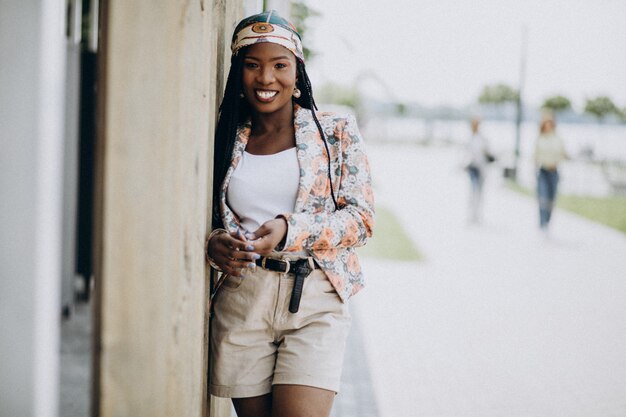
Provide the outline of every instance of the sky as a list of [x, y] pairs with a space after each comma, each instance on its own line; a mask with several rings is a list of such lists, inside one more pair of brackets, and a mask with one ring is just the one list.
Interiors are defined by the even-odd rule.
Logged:
[[351, 86], [358, 78], [361, 92], [378, 98], [417, 103], [429, 106], [443, 105], [462, 106], [475, 104], [484, 85], [503, 82], [517, 88], [519, 84], [523, 26], [527, 28], [526, 73], [522, 94], [528, 104], [540, 105], [546, 97], [561, 94], [571, 99], [575, 108], [582, 109], [585, 98], [608, 94], [620, 108], [626, 107], [626, 0], [386, 0], [315, 0], [307, 3], [323, 15], [309, 21], [310, 28], [303, 41], [318, 54], [306, 64], [314, 87], [330, 81]]

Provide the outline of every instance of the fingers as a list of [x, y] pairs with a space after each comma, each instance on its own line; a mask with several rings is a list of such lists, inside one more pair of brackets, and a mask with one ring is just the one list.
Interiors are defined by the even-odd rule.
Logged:
[[255, 252], [244, 252], [236, 250], [231, 252], [230, 257], [231, 262], [235, 264], [241, 265], [246, 264], [253, 263], [260, 258], [259, 254]]
[[[221, 263], [221, 269], [225, 272], [232, 275], [237, 276], [241, 276], [243, 271], [248, 268], [256, 269], [256, 264], [254, 263], [254, 259], [236, 258], [230, 258], [232, 259], [225, 258]], [[260, 255], [255, 254], [257, 258]]]
[[245, 275], [246, 268], [247, 269], [252, 269], [256, 268], [256, 264], [250, 263], [252, 264], [245, 264], [241, 265], [233, 266], [230, 264], [228, 264], [222, 268], [223, 271], [228, 274], [234, 276], [241, 277]]
[[276, 245], [271, 240], [266, 237], [268, 236], [263, 236], [253, 241], [254, 251], [259, 254], [263, 256], [267, 256], [272, 252]]
[[[283, 233], [286, 232], [286, 223], [284, 219], [281, 218], [269, 220], [263, 224], [255, 231], [252, 234], [248, 235], [249, 240], [254, 240], [274, 234], [281, 231], [283, 229]], [[284, 228], [281, 227], [284, 225]]]
[[244, 242], [248, 241], [247, 240], [246, 236], [244, 234], [239, 227], [236, 232], [232, 232], [231, 235], [233, 237]]
[[231, 237], [226, 244], [233, 250], [244, 251], [253, 251], [254, 247], [245, 237], [239, 230], [236, 232], [234, 232], [229, 235]]
[[248, 235], [248, 239], [252, 241], [255, 241], [265, 236], [271, 232], [271, 231], [265, 224], [260, 226], [257, 230], [249, 234]]
[[241, 270], [247, 268], [253, 268], [256, 266], [254, 262], [262, 256], [270, 255], [284, 237], [287, 231], [287, 224], [283, 218], [270, 220], [262, 225], [255, 232], [243, 234], [240, 229], [229, 234], [225, 233], [215, 236], [211, 241], [209, 247], [209, 254], [215, 263], [225, 272], [235, 276], [241, 276]]
[[241, 270], [246, 268], [255, 267], [254, 261], [261, 257], [255, 250], [254, 246], [248, 241], [243, 241], [235, 234], [223, 234], [215, 237], [211, 245], [211, 256], [215, 263], [225, 272], [235, 276], [241, 276]]
[[250, 238], [256, 252], [265, 256], [271, 253], [286, 234], [287, 230], [287, 226], [286, 221], [282, 218], [276, 218], [268, 221], [259, 227]]

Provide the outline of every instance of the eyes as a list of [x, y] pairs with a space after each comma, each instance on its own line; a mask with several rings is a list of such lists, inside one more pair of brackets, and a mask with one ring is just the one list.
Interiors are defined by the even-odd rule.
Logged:
[[[261, 67], [259, 64], [253, 61], [249, 61], [244, 63], [244, 68], [253, 70]], [[278, 62], [274, 64], [274, 68], [280, 70], [282, 70], [288, 68], [289, 64], [284, 62]]]

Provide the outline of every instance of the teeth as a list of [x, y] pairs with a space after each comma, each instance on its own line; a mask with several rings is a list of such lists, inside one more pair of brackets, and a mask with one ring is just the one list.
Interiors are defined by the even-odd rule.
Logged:
[[264, 99], [268, 99], [273, 97], [278, 93], [275, 91], [261, 91], [257, 90], [256, 93], [258, 96]]

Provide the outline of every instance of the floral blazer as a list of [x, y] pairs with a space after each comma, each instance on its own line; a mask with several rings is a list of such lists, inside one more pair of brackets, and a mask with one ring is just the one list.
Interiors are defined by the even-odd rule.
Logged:
[[[283, 213], [288, 225], [288, 230], [283, 250], [288, 252], [305, 251], [311, 254], [322, 269], [344, 302], [364, 286], [364, 279], [355, 248], [363, 245], [372, 234], [374, 223], [374, 203], [369, 165], [362, 140], [353, 116], [342, 116], [332, 113], [316, 113], [326, 136], [330, 152], [333, 186], [339, 210], [335, 210], [328, 179], [328, 162], [324, 145], [310, 110], [295, 106], [294, 113], [295, 139], [300, 170], [299, 188], [293, 213]], [[232, 173], [239, 162], [250, 135], [251, 125], [247, 123], [239, 127], [230, 165], [220, 192], [220, 207], [225, 226], [231, 233], [239, 228], [239, 220], [227, 204], [226, 193]]]

